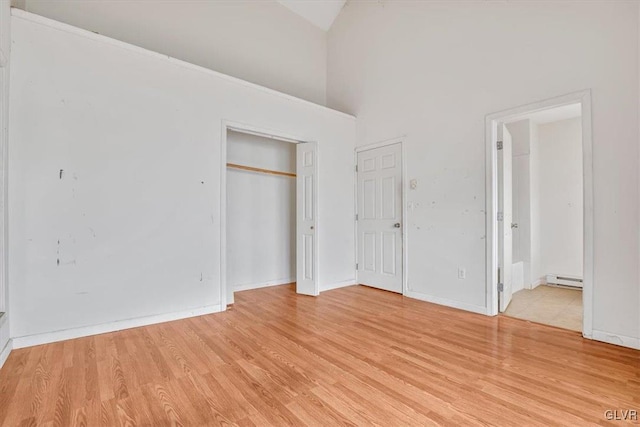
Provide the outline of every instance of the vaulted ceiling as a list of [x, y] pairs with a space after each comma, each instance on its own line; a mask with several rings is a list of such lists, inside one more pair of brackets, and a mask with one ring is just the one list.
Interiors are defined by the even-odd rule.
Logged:
[[347, 0], [276, 0], [281, 4], [323, 30], [328, 31], [345, 4]]

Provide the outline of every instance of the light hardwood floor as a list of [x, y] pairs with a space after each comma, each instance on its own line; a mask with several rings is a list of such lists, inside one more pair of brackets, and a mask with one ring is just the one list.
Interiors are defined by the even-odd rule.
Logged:
[[296, 295], [290, 285], [236, 293], [236, 305], [227, 312], [13, 351], [0, 373], [0, 423], [7, 426], [30, 425], [203, 425], [236, 424], [245, 426], [286, 425], [504, 425], [533, 426], [606, 424], [605, 410], [640, 409], [640, 351], [584, 340], [579, 333], [534, 324], [507, 317], [487, 317], [447, 308], [364, 287], [350, 287], [327, 292], [316, 298]]
[[513, 298], [504, 314], [509, 316], [576, 331], [582, 331], [583, 306], [582, 301], [582, 290], [541, 285], [531, 290], [523, 289], [513, 294]]

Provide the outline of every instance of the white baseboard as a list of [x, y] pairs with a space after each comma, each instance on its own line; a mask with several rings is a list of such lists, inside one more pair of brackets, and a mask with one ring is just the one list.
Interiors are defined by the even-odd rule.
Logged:
[[356, 283], [355, 279], [350, 279], [348, 280], [320, 286], [320, 292], [322, 292], [331, 290], [345, 287], [355, 285]]
[[13, 342], [10, 338], [0, 353], [0, 368], [2, 368], [10, 353], [13, 348]]
[[71, 339], [100, 334], [149, 325], [192, 317], [219, 312], [223, 310], [219, 304], [181, 311], [111, 322], [97, 325], [87, 326], [63, 330], [17, 337], [13, 337], [13, 348], [17, 349], [27, 347], [61, 341]]
[[630, 348], [640, 350], [640, 338], [631, 337], [595, 330], [593, 330], [590, 338], [594, 340], [616, 345]]
[[545, 284], [546, 284], [546, 280], [543, 278], [541, 278], [536, 280], [529, 286], [531, 286], [530, 289], [534, 289], [539, 286]]
[[238, 285], [233, 287], [235, 293], [237, 291], [242, 291], [255, 289], [273, 286], [277, 286], [296, 282], [296, 278], [291, 278], [289, 279], [282, 279], [273, 281], [269, 281], [252, 284]]
[[408, 291], [404, 293], [404, 296], [428, 302], [449, 307], [463, 310], [484, 315], [488, 315], [488, 311], [486, 307], [480, 306], [464, 303], [457, 301], [433, 296], [413, 291]]

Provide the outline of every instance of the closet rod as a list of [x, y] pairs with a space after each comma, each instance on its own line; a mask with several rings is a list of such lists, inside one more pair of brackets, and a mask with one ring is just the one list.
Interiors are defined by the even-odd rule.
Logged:
[[250, 171], [275, 175], [279, 175], [292, 177], [296, 177], [296, 173], [285, 172], [272, 170], [253, 167], [231, 163], [227, 163], [227, 167], [230, 168], [245, 170]]

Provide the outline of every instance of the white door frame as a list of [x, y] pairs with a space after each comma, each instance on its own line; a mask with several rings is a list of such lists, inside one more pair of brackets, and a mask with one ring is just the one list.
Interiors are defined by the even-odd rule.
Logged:
[[592, 338], [593, 324], [593, 266], [594, 262], [593, 239], [593, 156], [591, 102], [591, 91], [588, 89], [577, 92], [506, 110], [488, 115], [485, 122], [486, 168], [486, 296], [487, 315], [498, 315], [498, 302], [497, 279], [498, 257], [497, 212], [498, 201], [497, 194], [497, 128], [499, 123], [516, 120], [520, 117], [534, 112], [576, 103], [581, 104], [582, 112], [583, 186], [583, 214], [584, 218], [583, 241], [584, 248], [583, 295], [583, 337]]
[[[221, 124], [220, 165], [220, 258], [220, 306], [222, 311], [225, 311], [229, 303], [233, 303], [233, 292], [229, 296], [227, 290], [228, 286], [227, 279], [226, 251], [227, 247], [227, 226], [226, 222], [227, 204], [227, 135], [229, 130], [297, 144], [300, 143], [312, 142], [316, 143], [316, 178], [319, 171], [317, 164], [319, 156], [319, 144], [315, 141], [305, 138], [281, 132], [233, 121], [226, 120], [222, 120]], [[316, 240], [315, 247], [314, 261], [315, 267], [314, 271], [316, 288], [316, 295], [319, 291], [319, 244], [318, 233], [316, 233], [315, 240]], [[318, 219], [319, 203], [318, 191], [315, 191], [314, 210], [314, 216]], [[316, 185], [316, 190], [320, 187], [319, 181]]]
[[[401, 175], [402, 179], [401, 200], [401, 215], [402, 221], [401, 236], [402, 242], [401, 246], [402, 250], [402, 295], [406, 295], [408, 291], [408, 272], [407, 233], [408, 229], [407, 222], [407, 215], [405, 205], [407, 199], [406, 190], [407, 186], [405, 145], [404, 140], [407, 136], [403, 136], [356, 147], [354, 150], [354, 181], [356, 184], [354, 190], [354, 208], [357, 215], [358, 211], [358, 195], [357, 174], [356, 167], [358, 163], [358, 153], [361, 152], [397, 144], [401, 145]], [[358, 263], [358, 222], [354, 216], [355, 224], [355, 255], [356, 263]], [[359, 284], [358, 275], [358, 270], [356, 267], [355, 271], [356, 283]]]

